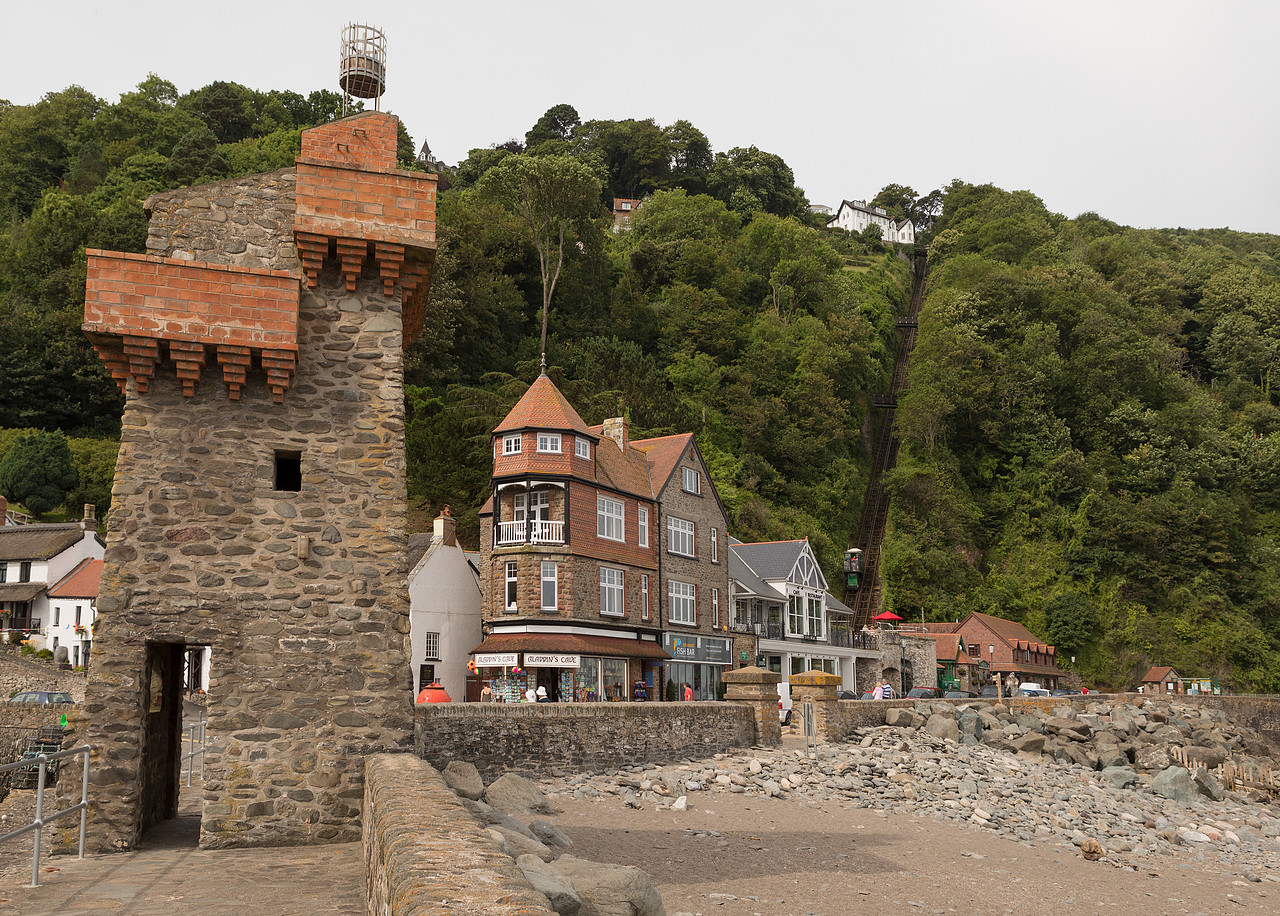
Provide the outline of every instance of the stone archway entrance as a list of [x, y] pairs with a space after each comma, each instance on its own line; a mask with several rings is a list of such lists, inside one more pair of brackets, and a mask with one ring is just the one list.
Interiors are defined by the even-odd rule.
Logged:
[[180, 783], [182, 722], [182, 677], [185, 646], [179, 644], [147, 641], [145, 651], [143, 695], [145, 704], [142, 735], [141, 766], [140, 832], [144, 833], [153, 826], [177, 816]]

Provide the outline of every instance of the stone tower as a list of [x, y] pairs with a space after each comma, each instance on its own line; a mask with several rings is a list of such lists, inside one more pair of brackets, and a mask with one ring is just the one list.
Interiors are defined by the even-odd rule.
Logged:
[[435, 176], [396, 170], [397, 119], [368, 111], [304, 132], [296, 168], [157, 194], [150, 199], [147, 256], [89, 250], [84, 330], [127, 397], [82, 729], [93, 746], [91, 846], [98, 850], [131, 848], [149, 826], [176, 813], [185, 668], [209, 648], [208, 735], [200, 842], [207, 847], [348, 841], [359, 838], [363, 755], [412, 744], [412, 700], [406, 654], [408, 618], [402, 349], [421, 323], [435, 250]]

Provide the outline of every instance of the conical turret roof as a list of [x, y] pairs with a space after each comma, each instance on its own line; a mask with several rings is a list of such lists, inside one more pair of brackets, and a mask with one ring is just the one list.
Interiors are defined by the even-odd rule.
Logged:
[[592, 432], [576, 411], [546, 375], [540, 375], [504, 419], [494, 430], [494, 434], [529, 428], [560, 430], [569, 430], [597, 438], [598, 434]]

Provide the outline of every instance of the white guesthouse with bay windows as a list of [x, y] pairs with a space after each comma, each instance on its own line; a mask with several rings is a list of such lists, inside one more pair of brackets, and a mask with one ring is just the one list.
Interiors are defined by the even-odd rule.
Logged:
[[847, 689], [854, 689], [857, 657], [878, 658], [874, 648], [855, 648], [856, 639], [851, 638], [851, 610], [827, 592], [827, 584], [807, 539], [745, 544], [732, 539], [728, 548], [731, 552], [732, 628], [735, 632], [756, 634], [758, 663], [785, 676], [815, 669], [840, 676]]

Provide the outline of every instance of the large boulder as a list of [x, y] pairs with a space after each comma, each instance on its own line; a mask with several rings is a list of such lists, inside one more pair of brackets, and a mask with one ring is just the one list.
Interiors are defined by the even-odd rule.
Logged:
[[515, 831], [496, 826], [486, 828], [488, 834], [496, 841], [506, 854], [516, 858], [525, 855], [531, 855], [547, 862], [551, 861], [556, 855], [545, 845], [539, 841], [527, 837]]
[[885, 716], [885, 721], [886, 725], [896, 727], [907, 727], [914, 728], [918, 727], [922, 719], [914, 710], [906, 708], [895, 708], [888, 709]]
[[472, 763], [461, 761], [451, 761], [441, 772], [442, 777], [447, 785], [461, 797], [472, 800], [479, 800], [484, 792], [484, 783], [476, 767]]
[[1134, 765], [1140, 769], [1151, 771], [1166, 770], [1171, 767], [1173, 762], [1164, 746], [1152, 744], [1139, 748], [1134, 755]]
[[516, 817], [527, 817], [537, 814], [552, 814], [556, 813], [543, 794], [532, 781], [515, 774], [507, 773], [500, 777], [488, 786], [485, 792], [485, 799], [489, 805], [498, 811]]
[[925, 725], [925, 732], [935, 737], [954, 742], [959, 742], [961, 735], [959, 725], [954, 718], [939, 714], [933, 714]]
[[1189, 746], [1184, 748], [1189, 765], [1211, 769], [1219, 766], [1226, 762], [1227, 754], [1224, 749], [1214, 746]]
[[541, 820], [534, 820], [528, 826], [529, 830], [543, 843], [549, 847], [566, 849], [572, 847], [573, 841], [557, 827], [549, 822]]
[[1137, 775], [1129, 766], [1107, 766], [1102, 771], [1101, 775], [1102, 781], [1113, 788], [1122, 789], [1127, 788], [1138, 781]]
[[1197, 769], [1193, 780], [1199, 793], [1215, 801], [1221, 801], [1225, 794], [1224, 788], [1215, 776], [1203, 769]]
[[1046, 740], [1044, 735], [1033, 732], [1009, 741], [1008, 745], [1011, 750], [1021, 753], [1038, 754], [1043, 752]]
[[566, 855], [561, 857], [549, 867], [553, 873], [570, 883], [581, 899], [580, 916], [666, 916], [661, 898], [651, 878], [643, 871], [636, 867], [596, 863]]
[[965, 710], [959, 717], [959, 728], [962, 736], [970, 736], [977, 740], [981, 740], [984, 729], [982, 717], [978, 714], [969, 710]]
[[552, 871], [542, 859], [532, 855], [522, 855], [517, 858], [517, 864], [527, 880], [534, 889], [548, 898], [553, 910], [561, 916], [580, 916], [581, 899], [571, 882]]
[[1189, 771], [1182, 767], [1168, 767], [1154, 778], [1151, 788], [1154, 793], [1176, 801], [1188, 801], [1193, 799], [1198, 795], [1198, 790]]
[[1098, 744], [1098, 754], [1099, 766], [1103, 768], [1114, 767], [1129, 768], [1129, 760], [1126, 754], [1116, 744], [1108, 745]]
[[1054, 717], [1047, 720], [1044, 724], [1044, 730], [1052, 734], [1057, 734], [1065, 738], [1077, 741], [1083, 741], [1089, 738], [1091, 730], [1088, 724], [1078, 719], [1061, 717]]

